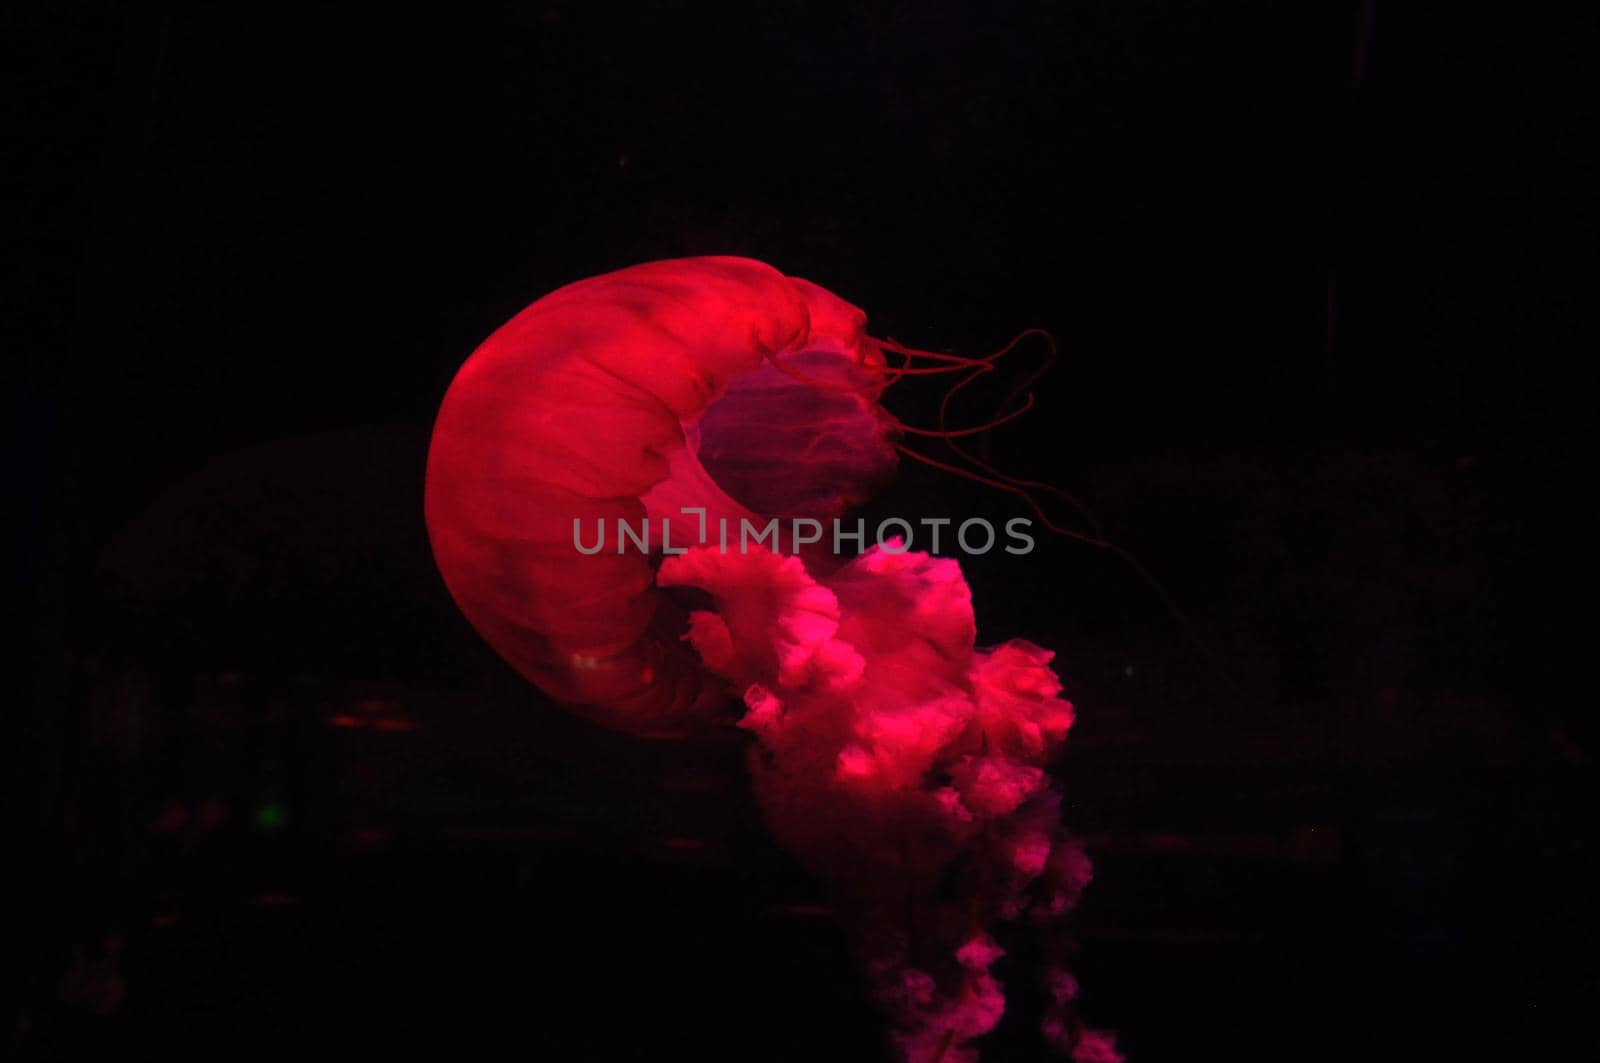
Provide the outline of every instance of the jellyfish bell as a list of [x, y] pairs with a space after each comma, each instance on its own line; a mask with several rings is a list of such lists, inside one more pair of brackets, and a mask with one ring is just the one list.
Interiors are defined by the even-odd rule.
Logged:
[[864, 312], [816, 285], [743, 257], [706, 257], [652, 262], [570, 284], [536, 301], [491, 335], [465, 363], [449, 387], [435, 424], [426, 472], [425, 518], [439, 569], [462, 612], [497, 652], [540, 689], [599, 723], [643, 736], [690, 734], [719, 718], [730, 697], [722, 681], [706, 672], [682, 640], [682, 615], [656, 584], [653, 560], [642, 550], [606, 548], [589, 555], [575, 549], [575, 527], [617, 529], [619, 520], [654, 537], [650, 549], [682, 549], [708, 530], [764, 528], [779, 517], [779, 536], [791, 536], [794, 518], [827, 522], [868, 498], [895, 470], [895, 423], [878, 402], [890, 378], [881, 348], [866, 336]]

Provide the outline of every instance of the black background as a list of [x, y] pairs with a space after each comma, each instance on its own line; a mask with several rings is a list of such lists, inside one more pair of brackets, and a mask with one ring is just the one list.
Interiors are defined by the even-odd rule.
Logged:
[[[432, 413], [465, 354], [510, 314], [561, 283], [657, 257], [741, 253], [818, 282], [867, 310], [873, 332], [937, 350], [985, 353], [1028, 325], [1051, 329], [1063, 352], [1029, 417], [986, 443], [997, 464], [1070, 489], [1155, 576], [1187, 619], [1118, 558], [1068, 540], [968, 564], [984, 641], [1022, 635], [1052, 647], [1081, 718], [1058, 774], [1100, 871], [1078, 920], [1086, 1018], [1118, 1031], [1132, 1059], [1579, 1058], [1592, 1052], [1591, 851], [1585, 817], [1594, 726], [1587, 698], [1564, 678], [1584, 658], [1585, 552], [1563, 510], [1590, 489], [1576, 456], [1594, 372], [1577, 336], [1589, 287], [1572, 254], [1593, 244], [1576, 26], [1483, 5], [1072, 0], [1050, 4], [490, 4], [467, 8], [162, 4], [42, 7], [13, 16], [13, 219], [30, 232], [10, 289], [14, 550], [22, 602], [8, 810], [15, 819], [8, 1036], [30, 1055], [323, 1049], [576, 1059], [882, 1059], [881, 1037], [815, 886], [764, 837], [742, 780], [737, 739], [676, 747], [625, 740], [569, 719], [508, 671], [458, 617], [433, 569], [421, 523], [421, 471]], [[1011, 498], [908, 464], [874, 515], [1022, 515]], [[1017, 993], [992, 1058], [1035, 1058], [1025, 963], [1001, 969]], [[929, 422], [938, 393], [904, 386], [887, 403], [908, 422]]]

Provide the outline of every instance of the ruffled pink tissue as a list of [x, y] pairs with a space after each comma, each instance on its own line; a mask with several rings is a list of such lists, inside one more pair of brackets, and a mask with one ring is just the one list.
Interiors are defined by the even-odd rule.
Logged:
[[[894, 1021], [896, 1044], [907, 1063], [952, 1063], [977, 1059], [977, 1039], [994, 1028], [1004, 1012], [1004, 996], [992, 969], [1005, 955], [990, 932], [998, 923], [1030, 913], [1045, 932], [1073, 906], [1091, 874], [1084, 852], [1060, 825], [1058, 793], [1045, 770], [1071, 728], [1074, 713], [1050, 664], [1053, 653], [1020, 639], [979, 650], [969, 588], [956, 561], [897, 549], [871, 549], [825, 577], [814, 577], [799, 557], [701, 547], [663, 560], [657, 583], [698, 588], [711, 596], [713, 609], [692, 613], [687, 638], [707, 668], [743, 693], [745, 712], [739, 724], [757, 738], [750, 760], [756, 794], [778, 839], [826, 882], [851, 925], [875, 995]], [[1078, 1060], [1106, 1063], [1119, 1059], [1109, 1039], [1070, 1022], [1071, 995], [1051, 993], [1054, 1005], [1044, 1021], [1046, 1037]]]

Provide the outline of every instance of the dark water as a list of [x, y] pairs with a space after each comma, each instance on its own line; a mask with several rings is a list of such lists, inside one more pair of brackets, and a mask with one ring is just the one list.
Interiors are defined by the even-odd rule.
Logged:
[[[983, 354], [1026, 325], [1049, 327], [1063, 349], [1031, 416], [981, 444], [999, 465], [1070, 489], [1156, 578], [1185, 620], [1127, 563], [1068, 540], [968, 563], [983, 642], [1023, 636], [1051, 647], [1081, 717], [1057, 774], [1099, 869], [1076, 924], [1085, 1016], [1119, 1032], [1131, 1059], [1582, 1058], [1595, 1044], [1579, 1010], [1592, 994], [1591, 714], [1576, 682], [1588, 550], [1565, 506], [1584, 491], [1576, 447], [1592, 371], [1578, 349], [1579, 282], [1564, 253], [1593, 235], [1577, 193], [1574, 55], [1562, 27], [1450, 10], [1430, 20], [1380, 5], [936, 5], [844, 14], [801, 2], [739, 12], [556, 3], [443, 14], [166, 5], [31, 14], [28, 143], [16, 169], [41, 239], [10, 316], [21, 325], [13, 536], [25, 614], [12, 780], [11, 1041], [31, 1056], [349, 1049], [573, 1059], [880, 1059], [880, 1033], [816, 886], [765, 837], [742, 781], [738, 740], [688, 747], [636, 743], [573, 722], [510, 674], [456, 614], [433, 570], [420, 520], [422, 462], [432, 413], [459, 362], [498, 322], [559, 283], [659, 256], [751, 254], [864, 306], [877, 333], [928, 348]], [[909, 463], [867, 516], [1022, 516], [1013, 499]], [[999, 970], [1016, 991], [993, 1058], [1036, 1059], [1023, 941]], [[906, 422], [931, 423], [939, 392], [903, 388], [888, 403]], [[970, 398], [971, 421], [991, 415], [1005, 383]]]

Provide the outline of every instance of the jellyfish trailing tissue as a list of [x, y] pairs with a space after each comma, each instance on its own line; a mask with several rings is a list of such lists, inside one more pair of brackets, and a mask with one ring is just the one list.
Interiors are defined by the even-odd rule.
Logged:
[[[865, 313], [820, 287], [748, 258], [706, 257], [647, 263], [571, 284], [538, 300], [494, 333], [458, 371], [436, 420], [427, 464], [425, 514], [436, 562], [456, 603], [486, 640], [531, 682], [573, 710], [620, 731], [669, 739], [723, 726], [747, 731], [752, 782], [769, 828], [829, 890], [901, 1056], [910, 1063], [973, 1061], [1006, 1006], [993, 966], [1003, 953], [996, 928], [1016, 921], [1041, 935], [1044, 1039], [1069, 1059], [1117, 1060], [1111, 1039], [1077, 1021], [1074, 981], [1060, 962], [1061, 924], [1091, 876], [1084, 850], [1060, 825], [1059, 795], [1046, 771], [1074, 720], [1047, 650], [1022, 640], [979, 649], [970, 592], [957, 561], [883, 542], [851, 557], [792, 535], [794, 521], [835, 521], [889, 481], [912, 433], [880, 405], [885, 390], [904, 375], [981, 371], [988, 361], [922, 352], [867, 336]], [[670, 549], [578, 551], [573, 528], [595, 523], [636, 528], [667, 525], [681, 537]], [[730, 549], [713, 529], [768, 524], [778, 518], [774, 536]]]

